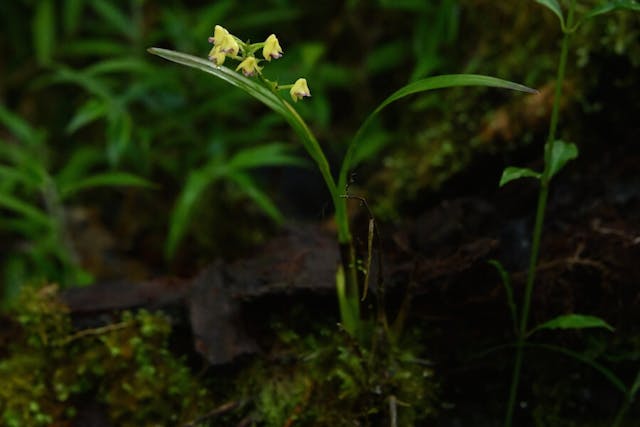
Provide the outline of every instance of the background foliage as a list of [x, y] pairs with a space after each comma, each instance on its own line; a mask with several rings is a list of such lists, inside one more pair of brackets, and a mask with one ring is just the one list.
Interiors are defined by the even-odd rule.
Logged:
[[[75, 342], [63, 348], [41, 340], [44, 335], [63, 340], [73, 333], [65, 310], [24, 285], [57, 281], [62, 288], [127, 276], [131, 281], [168, 274], [190, 276], [217, 257], [235, 258], [268, 237], [280, 226], [302, 218], [324, 222], [330, 201], [319, 176], [310, 168], [286, 126], [279, 118], [241, 92], [205, 75], [165, 63], [145, 52], [152, 45], [205, 56], [209, 49], [207, 38], [217, 23], [257, 41], [277, 32], [286, 56], [270, 65], [268, 77], [286, 82], [305, 75], [314, 97], [296, 105], [330, 153], [340, 159], [346, 142], [371, 108], [400, 86], [418, 78], [441, 73], [481, 73], [515, 81], [540, 89], [542, 97], [516, 99], [506, 93], [464, 89], [418, 96], [389, 107], [368, 136], [363, 165], [352, 176], [351, 191], [366, 196], [378, 219], [397, 224], [434, 202], [434, 189], [469, 196], [489, 180], [497, 185], [502, 165], [536, 162], [549, 114], [559, 35], [556, 16], [530, 0], [353, 0], [318, 2], [275, 0], [259, 2], [216, 1], [74, 0], [17, 0], [0, 2], [0, 300], [14, 303], [11, 313], [23, 331], [11, 348], [1, 348], [0, 370], [15, 406], [3, 408], [6, 423], [48, 425], [51, 414], [64, 417], [65, 398], [98, 391], [104, 402], [112, 402], [112, 419], [127, 419], [138, 410], [136, 400], [110, 386], [141, 371], [136, 388], [159, 397], [147, 419], [168, 420], [166, 402], [185, 397], [170, 410], [192, 420], [206, 394], [181, 361], [166, 351], [167, 319], [147, 313], [124, 314], [116, 321], [126, 326], [112, 334]], [[613, 13], [583, 25], [572, 40], [577, 52], [570, 61], [561, 132], [580, 140], [581, 157], [608, 150], [639, 134], [629, 127], [629, 112], [639, 111], [637, 70], [640, 65], [640, 14]], [[533, 414], [541, 426], [570, 420], [565, 402], [576, 388], [574, 378], [558, 381], [542, 369], [532, 391], [539, 403]], [[588, 338], [585, 355], [635, 374], [640, 353], [635, 325], [614, 325], [628, 334], [614, 338]], [[292, 408], [273, 408], [270, 389], [296, 383], [303, 398], [309, 378], [296, 372], [289, 382], [268, 384], [262, 391], [263, 417], [284, 420]], [[360, 376], [335, 373], [359, 364], [344, 348], [336, 347], [341, 361], [333, 375], [348, 385]], [[66, 361], [68, 350], [89, 370], [106, 363], [108, 372], [73, 373]], [[579, 14], [592, 7], [597, 0], [579, 0]], [[26, 389], [15, 373], [31, 378], [33, 387]], [[376, 382], [395, 387], [387, 377]], [[580, 371], [585, 385], [592, 378]], [[416, 393], [411, 381], [405, 393]], [[431, 390], [422, 397], [431, 403]], [[399, 369], [413, 379], [417, 374]]]

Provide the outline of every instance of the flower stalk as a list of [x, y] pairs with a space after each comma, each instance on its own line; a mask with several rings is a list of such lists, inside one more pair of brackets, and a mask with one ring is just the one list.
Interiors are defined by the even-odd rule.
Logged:
[[536, 210], [536, 214], [532, 236], [532, 245], [527, 273], [523, 304], [516, 343], [516, 352], [505, 422], [505, 427], [511, 427], [512, 425], [523, 361], [531, 303], [537, 268], [543, 227], [549, 190], [549, 186], [552, 176], [552, 155], [556, 138], [560, 105], [563, 93], [563, 88], [565, 73], [574, 18], [576, 0], [571, 0], [567, 18], [567, 28], [562, 27], [563, 36], [555, 86], [555, 90], [549, 130], [545, 146], [544, 158], [545, 162], [543, 171], [540, 180], [540, 187]]

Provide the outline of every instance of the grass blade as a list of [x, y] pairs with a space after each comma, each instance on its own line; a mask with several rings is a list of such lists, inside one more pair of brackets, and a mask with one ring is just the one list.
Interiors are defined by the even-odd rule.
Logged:
[[478, 86], [502, 88], [530, 93], [537, 93], [537, 91], [526, 86], [494, 77], [471, 74], [452, 74], [425, 78], [409, 84], [396, 91], [382, 102], [367, 118], [363, 123], [352, 140], [348, 149], [340, 171], [340, 176], [338, 184], [338, 188], [344, 188], [347, 182], [348, 171], [354, 166], [353, 159], [359, 143], [363, 136], [365, 131], [380, 111], [390, 104], [409, 95], [432, 90], [454, 87], [467, 86]]
[[154, 187], [153, 183], [147, 180], [132, 174], [124, 172], [105, 172], [107, 173], [96, 174], [77, 181], [71, 182], [60, 188], [60, 195], [63, 200], [81, 191], [98, 187]]

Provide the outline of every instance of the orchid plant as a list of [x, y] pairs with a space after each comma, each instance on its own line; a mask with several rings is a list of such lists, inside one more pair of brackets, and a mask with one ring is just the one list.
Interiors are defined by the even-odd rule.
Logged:
[[[332, 174], [325, 153], [310, 128], [287, 99], [280, 92], [288, 89], [290, 97], [294, 103], [311, 95], [307, 80], [301, 77], [291, 84], [280, 84], [266, 78], [263, 71], [268, 62], [283, 57], [284, 51], [276, 35], [271, 33], [263, 42], [254, 43], [244, 42], [220, 25], [216, 25], [212, 36], [208, 39], [213, 45], [207, 59], [166, 49], [150, 48], [148, 52], [174, 62], [206, 72], [243, 90], [282, 116], [299, 137], [303, 146], [319, 170], [331, 196], [334, 208], [341, 259], [337, 269], [336, 285], [342, 325], [347, 332], [358, 339], [364, 339], [365, 333], [360, 315], [361, 293], [360, 289], [366, 279], [361, 281], [357, 270], [364, 270], [366, 276], [371, 264], [358, 262], [347, 215], [347, 202], [349, 198], [346, 194], [349, 173], [361, 158], [357, 155], [367, 129], [381, 110], [395, 101], [416, 93], [445, 88], [463, 86], [481, 86], [502, 88], [531, 93], [536, 91], [520, 84], [493, 77], [470, 74], [455, 74], [430, 77], [412, 82], [391, 94], [366, 118], [349, 143], [336, 180]], [[239, 61], [234, 70], [225, 66], [227, 60]], [[262, 49], [262, 60], [257, 56]]]

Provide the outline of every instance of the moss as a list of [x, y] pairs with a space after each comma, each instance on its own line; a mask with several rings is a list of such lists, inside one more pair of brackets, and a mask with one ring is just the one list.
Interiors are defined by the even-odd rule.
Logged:
[[20, 338], [10, 344], [7, 357], [0, 361], [0, 412], [3, 425], [18, 426], [71, 425], [80, 403], [89, 397], [105, 407], [111, 421], [118, 426], [176, 425], [192, 419], [212, 406], [208, 392], [193, 376], [185, 364], [167, 349], [167, 339], [172, 327], [166, 315], [141, 310], [135, 313], [123, 311], [117, 322], [98, 328], [74, 332], [67, 309], [57, 301], [55, 287], [49, 286], [38, 290], [29, 287], [23, 291], [10, 313], [21, 326]]
[[251, 411], [257, 425], [272, 426], [300, 425], [305, 426], [390, 425], [391, 405], [395, 408], [397, 425], [411, 425], [430, 418], [436, 412], [438, 387], [430, 370], [414, 358], [415, 343], [406, 342], [400, 347], [379, 342], [368, 349], [358, 345], [345, 335], [323, 330], [315, 334], [300, 336], [290, 331], [281, 333], [281, 343], [285, 348], [279, 348], [269, 361], [259, 360], [238, 379], [238, 395], [253, 396]]

